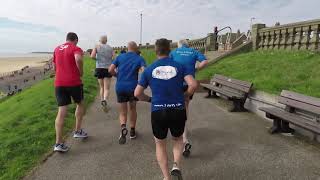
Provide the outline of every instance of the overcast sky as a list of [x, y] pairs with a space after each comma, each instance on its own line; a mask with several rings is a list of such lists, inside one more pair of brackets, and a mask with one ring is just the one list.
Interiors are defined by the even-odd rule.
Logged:
[[174, 40], [182, 38], [187, 38], [191, 39], [203, 37], [216, 26], [220, 27], [231, 26], [234, 30], [241, 29], [241, 31], [247, 31], [250, 25], [250, 21], [251, 17], [256, 17], [255, 23], [260, 22], [264, 23], [268, 26], [274, 25], [278, 21], [282, 24], [319, 18], [319, 14], [320, 0], [1, 0], [0, 13], [0, 52], [20, 52], [43, 51], [52, 51], [56, 45], [64, 42], [66, 32], [73, 31], [79, 34], [80, 42], [79, 46], [84, 49], [91, 48], [98, 40], [100, 35], [106, 34], [109, 36], [110, 44], [114, 46], [122, 45], [131, 40], [139, 41], [140, 17], [140, 12], [144, 13], [143, 36], [143, 45], [147, 42], [154, 42], [155, 39], [163, 37]]

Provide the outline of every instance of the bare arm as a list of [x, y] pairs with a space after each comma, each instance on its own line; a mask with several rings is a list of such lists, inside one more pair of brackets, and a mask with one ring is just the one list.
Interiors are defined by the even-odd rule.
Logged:
[[80, 73], [81, 78], [83, 75], [83, 55], [79, 54], [75, 54], [75, 58], [77, 67]]
[[188, 88], [185, 94], [187, 96], [189, 96], [193, 94], [198, 86], [198, 84], [196, 80], [194, 79], [192, 75], [188, 75], [184, 77], [185, 82], [188, 84]]
[[117, 67], [113, 64], [111, 64], [108, 69], [109, 73], [114, 76], [116, 75], [116, 69]]
[[205, 60], [201, 62], [196, 69], [197, 69], [197, 71], [202, 69], [208, 65], [208, 60]]
[[96, 58], [97, 50], [96, 46], [92, 51], [91, 55], [90, 56], [91, 58], [95, 60]]
[[134, 95], [134, 96], [140, 100], [140, 101], [151, 102], [151, 97], [145, 94], [144, 92], [145, 88], [143, 86], [139, 85], [138, 84], [135, 90]]

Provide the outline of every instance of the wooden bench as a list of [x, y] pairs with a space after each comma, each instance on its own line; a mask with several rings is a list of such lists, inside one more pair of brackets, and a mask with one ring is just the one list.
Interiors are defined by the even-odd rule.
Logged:
[[292, 133], [295, 131], [289, 127], [289, 124], [293, 124], [302, 128], [310, 131], [316, 134], [320, 134], [320, 98], [318, 98], [307, 96], [297, 93], [289, 91], [283, 90], [278, 100], [279, 103], [285, 105], [285, 109], [278, 107], [262, 107], [258, 109], [265, 112], [267, 118], [273, 119], [273, 127], [268, 131], [272, 134], [277, 133]]
[[217, 75], [214, 75], [210, 82], [210, 84], [205, 84], [201, 83], [200, 85], [205, 88], [208, 92], [208, 96], [206, 97], [217, 97], [217, 94], [221, 95], [227, 99], [233, 101], [233, 107], [228, 111], [235, 112], [242, 112], [247, 110], [244, 107], [245, 102], [251, 89], [253, 84], [250, 82], [243, 81], [216, 74]]

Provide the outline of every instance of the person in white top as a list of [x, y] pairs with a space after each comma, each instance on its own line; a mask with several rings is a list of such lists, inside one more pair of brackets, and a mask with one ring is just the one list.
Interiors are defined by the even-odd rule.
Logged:
[[106, 113], [108, 110], [107, 101], [109, 96], [109, 92], [111, 81], [112, 76], [108, 71], [109, 66], [111, 65], [113, 60], [114, 54], [113, 48], [109, 45], [108, 46], [107, 41], [108, 39], [106, 35], [105, 36], [101, 36], [100, 41], [100, 43], [96, 45], [92, 51], [91, 56], [92, 59], [96, 60], [96, 64], [95, 77], [97, 77], [100, 87], [100, 92], [101, 104], [103, 108]]

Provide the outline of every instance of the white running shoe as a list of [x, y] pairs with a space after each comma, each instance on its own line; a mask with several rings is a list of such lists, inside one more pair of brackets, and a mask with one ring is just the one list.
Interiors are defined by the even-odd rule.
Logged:
[[87, 138], [88, 136], [88, 134], [82, 129], [78, 130], [80, 131], [75, 131], [73, 137], [76, 138]]
[[62, 143], [60, 144], [55, 144], [54, 147], [54, 152], [65, 152], [69, 151], [69, 147]]
[[178, 168], [177, 163], [174, 163], [173, 167], [170, 174], [171, 174], [171, 176], [172, 180], [183, 180], [181, 170]]

